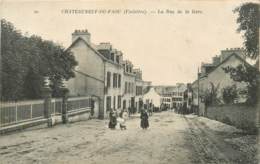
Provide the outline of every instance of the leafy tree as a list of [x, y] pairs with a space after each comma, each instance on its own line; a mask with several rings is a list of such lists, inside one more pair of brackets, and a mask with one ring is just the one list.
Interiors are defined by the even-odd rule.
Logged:
[[[234, 10], [235, 13], [238, 13], [237, 24], [238, 22], [239, 26], [237, 30], [239, 32], [243, 32], [244, 44], [246, 51], [246, 56], [252, 59], [257, 59], [258, 56], [259, 58], [259, 26], [260, 16], [259, 9], [259, 5], [260, 4], [248, 2], [250, 3], [245, 3], [241, 5]], [[245, 64], [241, 64], [236, 67], [227, 67], [222, 69], [226, 72], [230, 74], [230, 76], [234, 81], [247, 83], [248, 98], [247, 101], [248, 104], [255, 104], [257, 100], [256, 95], [257, 97], [257, 79], [256, 77], [258, 73], [257, 69], [256, 69], [249, 65]]]
[[203, 94], [204, 99], [205, 103], [206, 106], [219, 104], [220, 102], [218, 97], [218, 93], [220, 85], [221, 84], [217, 84], [217, 86], [214, 85], [214, 83], [210, 82], [210, 88], [206, 89]]
[[40, 37], [35, 35], [28, 37], [21, 34], [21, 32], [16, 29], [13, 24], [5, 20], [1, 20], [1, 30], [2, 35], [1, 39], [2, 69], [1, 73], [2, 81], [2, 99], [5, 100], [32, 99], [41, 97], [42, 93], [41, 93], [43, 84], [44, 76], [48, 76], [52, 82], [53, 96], [60, 96], [60, 92], [59, 89], [62, 84], [63, 79], [67, 80], [74, 76], [73, 70], [77, 63], [74, 57], [70, 51], [66, 51], [62, 46], [56, 44], [51, 41], [44, 40]]
[[233, 86], [228, 86], [222, 89], [222, 95], [224, 103], [227, 104], [234, 103], [234, 101], [237, 97], [238, 96], [237, 94], [237, 90], [236, 85], [231, 85]]
[[251, 66], [247, 64], [241, 64], [236, 67], [224, 67], [223, 69], [225, 72], [230, 74], [231, 79], [238, 82], [245, 82], [247, 85], [248, 96], [247, 103], [250, 104], [255, 104], [257, 100], [257, 91], [256, 89], [258, 85], [257, 78], [257, 74], [258, 72], [256, 68]]
[[259, 54], [259, 26], [260, 16], [259, 9], [259, 5], [260, 4], [248, 2], [250, 3], [245, 3], [238, 7], [233, 11], [236, 13], [238, 13], [237, 24], [238, 22], [239, 26], [237, 30], [239, 32], [243, 32], [244, 41], [244, 45], [246, 49], [246, 53], [247, 57], [249, 57], [253, 59], [256, 59]]

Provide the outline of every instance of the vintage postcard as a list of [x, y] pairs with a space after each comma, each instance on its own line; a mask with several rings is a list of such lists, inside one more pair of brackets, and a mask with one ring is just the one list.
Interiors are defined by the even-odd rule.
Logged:
[[0, 0], [1, 27], [0, 39], [0, 164], [79, 164], [201, 164], [215, 163], [220, 164], [258, 164], [260, 160], [260, 139], [259, 135], [260, 121], [260, 88], [259, 39], [260, 5], [258, 0], [106, 0]]

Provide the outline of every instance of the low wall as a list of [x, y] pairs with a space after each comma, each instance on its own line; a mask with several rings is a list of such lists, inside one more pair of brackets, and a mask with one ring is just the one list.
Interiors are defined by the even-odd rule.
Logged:
[[231, 104], [233, 105], [229, 105], [213, 106], [207, 107], [207, 112], [206, 116], [211, 119], [212, 119], [231, 125], [236, 126], [236, 127], [247, 131], [251, 133], [255, 133], [257, 132], [256, 123], [257, 110], [257, 106], [249, 106], [245, 104]]

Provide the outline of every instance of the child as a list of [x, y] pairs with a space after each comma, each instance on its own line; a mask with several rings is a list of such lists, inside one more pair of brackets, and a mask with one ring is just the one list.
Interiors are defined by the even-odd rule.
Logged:
[[122, 130], [126, 130], [126, 127], [125, 122], [126, 122], [124, 118], [124, 112], [121, 112], [118, 119], [117, 120], [119, 123], [121, 131]]

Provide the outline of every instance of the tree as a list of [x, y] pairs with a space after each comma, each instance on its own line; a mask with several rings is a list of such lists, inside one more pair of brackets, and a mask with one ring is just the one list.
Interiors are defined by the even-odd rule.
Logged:
[[56, 44], [51, 41], [44, 40], [40, 37], [35, 35], [30, 36], [25, 36], [13, 26], [13, 24], [5, 20], [1, 20], [2, 35], [1, 39], [2, 69], [1, 75], [2, 79], [2, 98], [5, 100], [11, 100], [30, 99], [41, 98], [42, 94], [41, 92], [43, 84], [44, 76], [48, 76], [52, 82], [53, 96], [60, 96], [60, 92], [59, 90], [63, 79], [67, 80], [75, 76], [73, 70], [77, 63], [77, 62], [71, 52], [66, 50], [61, 46]]
[[248, 2], [250, 3], [245, 3], [238, 7], [233, 11], [236, 13], [238, 13], [237, 24], [238, 22], [239, 26], [237, 30], [239, 32], [245, 32], [243, 33], [244, 41], [244, 45], [246, 49], [246, 53], [247, 57], [254, 59], [255, 59], [258, 57], [259, 53], [259, 26], [260, 16], [259, 9], [259, 5], [260, 4]]
[[252, 105], [256, 103], [257, 101], [257, 89], [256, 89], [258, 85], [257, 78], [257, 69], [247, 64], [241, 64], [236, 67], [225, 67], [222, 69], [226, 72], [224, 73], [229, 73], [232, 80], [239, 82], [245, 82], [247, 85], [248, 96], [247, 103]]
[[214, 84], [215, 83], [210, 82], [210, 88], [206, 89], [203, 94], [204, 99], [205, 103], [206, 106], [215, 105], [220, 103], [218, 96], [218, 93], [220, 86], [219, 82], [216, 87]]
[[236, 85], [231, 85], [233, 86], [228, 86], [222, 89], [222, 95], [224, 103], [227, 104], [234, 103], [234, 100], [238, 97], [237, 92], [237, 90]]

